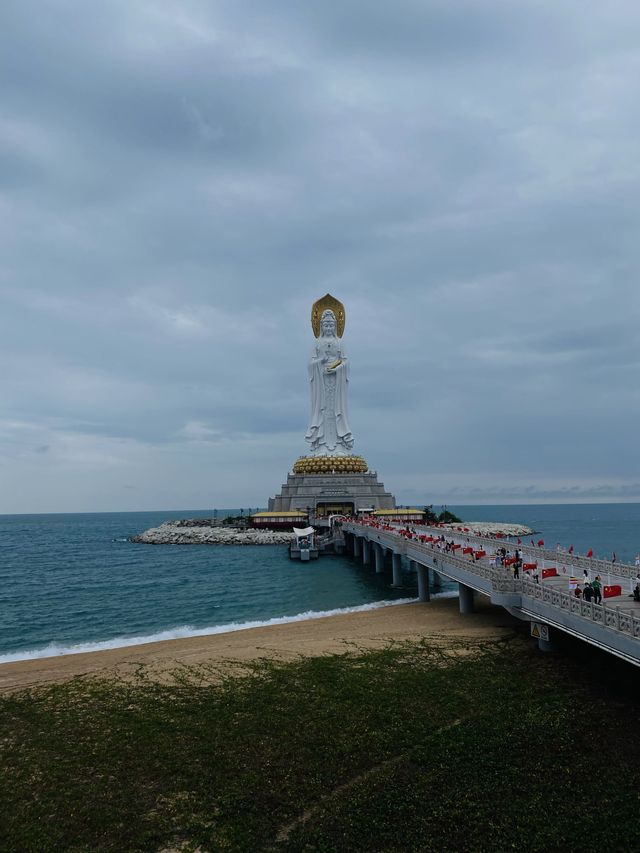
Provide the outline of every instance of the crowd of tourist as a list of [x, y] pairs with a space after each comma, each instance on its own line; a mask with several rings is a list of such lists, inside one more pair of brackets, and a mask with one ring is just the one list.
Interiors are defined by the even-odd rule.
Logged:
[[[471, 562], [475, 562], [487, 556], [485, 551], [471, 546], [468, 536], [465, 545], [456, 543], [454, 539], [447, 539], [444, 534], [429, 535], [418, 532], [414, 526], [405, 525], [401, 527], [369, 518], [352, 519], [364, 525], [401, 535], [405, 539], [418, 541], [444, 553], [455, 554], [460, 549], [463, 556], [468, 557]], [[499, 546], [489, 558], [491, 567], [503, 567], [511, 570], [515, 579], [520, 579], [521, 573], [536, 583], [540, 583], [541, 577], [557, 576], [557, 569], [551, 567], [539, 569], [537, 562], [525, 563], [519, 546], [513, 551], [504, 546]], [[602, 602], [604, 587], [601, 576], [597, 573], [592, 580], [589, 571], [585, 568], [580, 579], [570, 576], [569, 581], [570, 587], [576, 597], [597, 604]], [[637, 576], [631, 580], [631, 596], [640, 604], [640, 554], [635, 559], [635, 564], [638, 569]], [[544, 541], [539, 539], [538, 546], [543, 547]], [[573, 545], [568, 552], [573, 553]], [[607, 587], [609, 595], [612, 587]], [[493, 536], [498, 539], [503, 537]]]

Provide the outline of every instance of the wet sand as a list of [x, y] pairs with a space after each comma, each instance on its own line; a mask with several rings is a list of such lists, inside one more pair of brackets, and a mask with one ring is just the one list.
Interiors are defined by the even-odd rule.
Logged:
[[163, 641], [102, 651], [14, 662], [0, 665], [0, 693], [62, 681], [81, 676], [127, 676], [141, 665], [161, 681], [178, 667], [203, 664], [222, 666], [263, 658], [286, 660], [298, 657], [349, 652], [386, 646], [390, 641], [416, 640], [425, 636], [446, 644], [447, 640], [466, 639], [478, 641], [510, 635], [517, 621], [502, 608], [492, 606], [484, 596], [477, 596], [477, 613], [465, 616], [458, 614], [458, 598], [440, 598], [427, 603], [405, 604], [368, 611], [206, 636]]

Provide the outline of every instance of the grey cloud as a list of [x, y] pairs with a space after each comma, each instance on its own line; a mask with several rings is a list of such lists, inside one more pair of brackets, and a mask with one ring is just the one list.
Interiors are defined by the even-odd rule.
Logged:
[[[627, 500], [637, 486], [635, 423], [640, 413], [637, 321], [640, 310], [636, 151], [640, 13], [634, 3], [588, 9], [582, 4], [476, 2], [324, 3], [143, 3], [121, 0], [99, 5], [52, 1], [37, 6], [7, 1], [0, 11], [0, 301], [0, 463], [0, 510], [140, 507], [190, 505], [263, 503], [305, 447], [310, 304], [329, 289], [348, 306], [347, 349], [352, 361], [351, 416], [358, 447], [393, 490], [446, 500], [462, 494], [538, 498], [557, 474], [567, 483], [555, 496], [564, 500], [596, 479]], [[131, 503], [122, 507], [123, 485], [133, 485]], [[89, 470], [95, 489], [89, 494], [81, 483]]]
[[[512, 487], [507, 484], [485, 488], [479, 487], [460, 488], [452, 487], [447, 491], [449, 505], [472, 503], [486, 504], [507, 502], [546, 503], [591, 503], [624, 501], [637, 502], [640, 498], [640, 483], [622, 484], [596, 484], [596, 485], [548, 488], [518, 483]], [[424, 503], [424, 492], [417, 489], [406, 489], [403, 493], [404, 502]]]

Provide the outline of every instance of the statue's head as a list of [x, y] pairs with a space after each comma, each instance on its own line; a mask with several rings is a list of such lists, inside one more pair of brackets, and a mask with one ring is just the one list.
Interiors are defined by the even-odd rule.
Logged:
[[337, 328], [336, 318], [334, 312], [328, 309], [323, 312], [321, 319], [321, 336], [330, 336], [335, 337]]

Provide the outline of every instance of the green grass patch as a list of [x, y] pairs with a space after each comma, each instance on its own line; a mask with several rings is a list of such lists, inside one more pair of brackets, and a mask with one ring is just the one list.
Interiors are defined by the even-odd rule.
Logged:
[[522, 637], [510, 641], [443, 650], [441, 644], [413, 643], [371, 652], [304, 659], [291, 663], [260, 661], [250, 671], [213, 680], [206, 668], [181, 669], [171, 685], [155, 683], [142, 673], [132, 682], [82, 679], [7, 696], [0, 701], [0, 849], [4, 851], [158, 851], [163, 849], [329, 851], [640, 850], [637, 727], [638, 696], [624, 687], [636, 670], [600, 662], [600, 657], [542, 656]]

